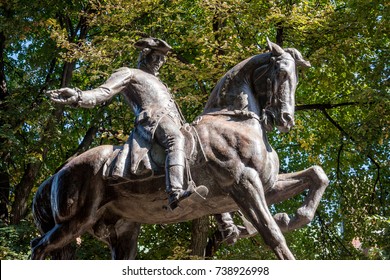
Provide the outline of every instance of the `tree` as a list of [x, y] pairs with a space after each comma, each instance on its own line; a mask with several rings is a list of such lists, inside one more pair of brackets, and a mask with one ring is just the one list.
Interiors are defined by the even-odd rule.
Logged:
[[[131, 130], [132, 111], [118, 97], [101, 107], [91, 110], [56, 106], [50, 103], [44, 93], [48, 89], [69, 86], [85, 89], [94, 87], [103, 82], [114, 69], [123, 66], [135, 67], [137, 52], [131, 45], [142, 36], [152, 36], [164, 39], [173, 47], [174, 53], [161, 71], [161, 78], [170, 88], [189, 123], [201, 112], [211, 90], [221, 76], [231, 67], [247, 57], [265, 51], [267, 36], [284, 47], [294, 47], [300, 50], [313, 66], [301, 74], [296, 96], [296, 127], [289, 135], [269, 134], [270, 142], [280, 155], [282, 172], [298, 171], [314, 164], [322, 165], [331, 180], [315, 219], [310, 226], [287, 235], [288, 243], [299, 259], [322, 259], [389, 258], [389, 169], [389, 120], [385, 116], [389, 115], [388, 5], [382, 0], [370, 1], [283, 0], [273, 1], [212, 0], [200, 1], [178, 0], [147, 0], [138, 2], [127, 0], [91, 0], [75, 1], [41, 0], [37, 1], [14, 0], [0, 2], [0, 194], [0, 214], [4, 220], [15, 225], [3, 225], [1, 229], [26, 228], [24, 220], [31, 224], [29, 204], [34, 193], [41, 182], [68, 160], [89, 148], [105, 143], [122, 144]], [[180, 225], [160, 226], [144, 226], [141, 238], [140, 258], [166, 258], [170, 256], [186, 256], [191, 243], [190, 223]], [[259, 236], [246, 240], [242, 240], [234, 247], [220, 246], [213, 258], [274, 258], [265, 250], [257, 251], [264, 246]], [[206, 217], [192, 224], [204, 226], [207, 221], [211, 230], [194, 226], [192, 244], [205, 244], [205, 237], [212, 239], [211, 233], [217, 228], [212, 219]], [[274, 206], [271, 211], [294, 212], [303, 197]], [[162, 242], [169, 232], [174, 232], [177, 239]], [[357, 238], [368, 252], [353, 247]]]

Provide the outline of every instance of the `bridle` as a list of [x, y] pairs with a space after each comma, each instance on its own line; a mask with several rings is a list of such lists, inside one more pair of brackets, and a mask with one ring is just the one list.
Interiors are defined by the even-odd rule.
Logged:
[[[272, 82], [269, 76], [266, 81], [267, 85], [266, 93], [267, 95], [267, 99], [268, 99], [265, 106], [262, 110], [261, 115], [261, 119], [260, 117], [261, 122], [266, 122], [267, 120], [267, 113], [272, 116], [275, 120], [275, 117], [274, 112], [269, 108], [272, 108], [272, 102], [277, 94], [277, 93], [272, 90], [273, 88], [273, 80]], [[278, 61], [277, 57], [271, 56], [270, 61], [267, 68], [262, 74], [257, 77], [255, 81], [256, 81], [261, 78], [274, 67], [275, 63]], [[295, 64], [295, 59], [286, 58], [280, 59], [282, 60], [289, 60], [294, 62]], [[271, 73], [271, 75], [276, 75], [276, 73]]]
[[[267, 121], [267, 114], [268, 114], [275, 118], [274, 112], [271, 110], [272, 106], [272, 100], [275, 98], [276, 92], [272, 91], [273, 85], [272, 81], [269, 76], [266, 81], [267, 83], [267, 90], [266, 88], [267, 95], [267, 99], [266, 106], [262, 109], [261, 116], [255, 113], [250, 111], [240, 110], [230, 110], [226, 109], [213, 111], [205, 113], [202, 115], [221, 115], [235, 117], [241, 117], [249, 119], [253, 119], [257, 120], [261, 124]], [[265, 75], [272, 69], [273, 69], [275, 64], [278, 61], [276, 56], [271, 56], [270, 61], [267, 67], [264, 72], [255, 79], [254, 82], [261, 78]], [[191, 124], [196, 125], [202, 120], [202, 116], [198, 116]], [[284, 58], [282, 59], [285, 60], [295, 61], [294, 59]]]

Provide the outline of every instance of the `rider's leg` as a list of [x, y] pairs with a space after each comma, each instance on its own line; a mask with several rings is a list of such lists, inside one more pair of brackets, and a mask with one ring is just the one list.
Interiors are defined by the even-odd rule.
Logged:
[[166, 192], [168, 193], [169, 205], [174, 210], [177, 206], [179, 199], [189, 196], [190, 193], [184, 190], [183, 191], [184, 173], [185, 168], [184, 161], [182, 164], [179, 160], [184, 159], [184, 151], [169, 151], [166, 160]]
[[184, 137], [180, 131], [180, 126], [172, 119], [168, 116], [164, 116], [160, 121], [154, 134], [156, 139], [166, 150], [166, 188], [169, 198], [169, 204], [172, 209], [176, 208], [179, 200], [189, 195], [189, 192], [183, 190], [185, 163], [185, 152], [184, 150], [185, 146]]

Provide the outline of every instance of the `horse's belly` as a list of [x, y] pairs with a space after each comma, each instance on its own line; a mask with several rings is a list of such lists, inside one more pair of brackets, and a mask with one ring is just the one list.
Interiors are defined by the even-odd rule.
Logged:
[[120, 199], [108, 206], [108, 210], [112, 211], [126, 219], [133, 222], [137, 222], [143, 224], [167, 224], [187, 221], [199, 218], [208, 215], [236, 211], [238, 208], [234, 201], [228, 196], [208, 197], [203, 202], [191, 204], [184, 208], [179, 207], [173, 211], [167, 209], [167, 203], [166, 194], [162, 193], [164, 197], [153, 195], [142, 195], [123, 198]]

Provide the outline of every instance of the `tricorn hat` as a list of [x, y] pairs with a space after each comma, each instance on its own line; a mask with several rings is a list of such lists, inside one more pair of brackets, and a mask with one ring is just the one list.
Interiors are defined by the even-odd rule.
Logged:
[[143, 49], [147, 48], [159, 51], [165, 55], [172, 49], [170, 45], [164, 41], [160, 39], [149, 37], [151, 38], [144, 38], [138, 41], [134, 44], [135, 47], [142, 50]]

